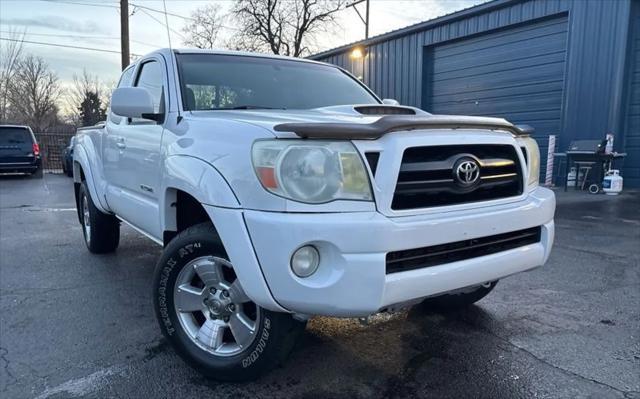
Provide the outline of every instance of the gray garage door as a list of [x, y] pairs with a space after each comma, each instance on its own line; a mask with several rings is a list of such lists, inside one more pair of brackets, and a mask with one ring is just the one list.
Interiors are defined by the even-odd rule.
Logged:
[[437, 46], [425, 48], [424, 67], [423, 108], [433, 113], [475, 115], [504, 117], [514, 123], [532, 125], [536, 130], [536, 137], [541, 147], [542, 156], [546, 159], [547, 135], [559, 134], [567, 39], [567, 17], [561, 17], [523, 25]]

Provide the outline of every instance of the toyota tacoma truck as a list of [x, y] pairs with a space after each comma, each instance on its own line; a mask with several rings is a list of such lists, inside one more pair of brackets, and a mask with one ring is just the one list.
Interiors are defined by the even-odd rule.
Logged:
[[207, 376], [221, 380], [248, 380], [284, 361], [310, 316], [361, 317], [422, 303], [431, 308], [454, 309], [469, 305], [489, 294], [499, 279], [543, 265], [549, 256], [554, 236], [554, 192], [539, 186], [539, 148], [527, 131], [502, 119], [432, 114], [388, 100], [382, 100], [346, 71], [332, 65], [300, 59], [235, 52], [163, 49], [144, 56], [124, 71], [111, 100], [106, 124], [79, 130], [75, 141], [73, 172], [78, 214], [87, 248], [95, 254], [116, 251], [122, 221], [163, 247], [152, 281], [153, 301], [161, 332], [185, 361]]

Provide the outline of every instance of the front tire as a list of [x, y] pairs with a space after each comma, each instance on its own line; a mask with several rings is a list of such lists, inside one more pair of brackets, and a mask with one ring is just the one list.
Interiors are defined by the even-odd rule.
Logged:
[[86, 182], [83, 182], [80, 187], [78, 195], [78, 202], [80, 221], [82, 226], [85, 243], [90, 252], [98, 254], [114, 252], [119, 245], [119, 232], [120, 224], [117, 218], [113, 215], [106, 214], [97, 209], [90, 195]]
[[427, 298], [420, 304], [425, 310], [440, 312], [449, 312], [463, 309], [470, 306], [483, 298], [491, 292], [495, 287], [497, 283], [497, 280], [492, 282], [477, 286], [469, 290]]
[[258, 306], [248, 298], [238, 280], [218, 235], [212, 224], [207, 222], [186, 229], [173, 239], [165, 249], [156, 267], [153, 286], [154, 307], [162, 332], [178, 354], [191, 366], [207, 377], [224, 381], [242, 381], [255, 379], [261, 374], [272, 369], [285, 360], [299, 335], [304, 329], [305, 323], [294, 320], [290, 314], [273, 312]]

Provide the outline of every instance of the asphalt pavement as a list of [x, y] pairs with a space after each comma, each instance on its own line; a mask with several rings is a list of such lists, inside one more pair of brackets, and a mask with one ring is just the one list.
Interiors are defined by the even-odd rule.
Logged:
[[359, 397], [512, 398], [640, 398], [640, 193], [627, 192], [617, 197], [558, 192], [555, 245], [547, 266], [500, 281], [494, 292], [470, 309], [449, 315], [434, 314], [418, 308], [396, 314], [376, 316], [368, 327], [355, 320], [313, 318], [288, 362], [255, 382], [238, 384], [219, 383], [205, 379], [182, 362], [163, 339], [153, 313], [150, 282], [161, 248], [125, 225], [116, 254], [97, 256], [86, 251], [74, 207], [71, 178], [46, 174], [43, 179], [0, 176], [0, 397], [5, 398], [163, 398], [242, 397], [355, 398]]

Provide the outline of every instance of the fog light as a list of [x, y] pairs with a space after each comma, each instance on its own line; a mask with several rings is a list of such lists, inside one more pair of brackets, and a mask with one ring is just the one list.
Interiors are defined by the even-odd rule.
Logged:
[[304, 246], [296, 250], [291, 258], [291, 270], [299, 277], [305, 278], [315, 273], [318, 267], [320, 258], [319, 254], [316, 248], [312, 246]]

